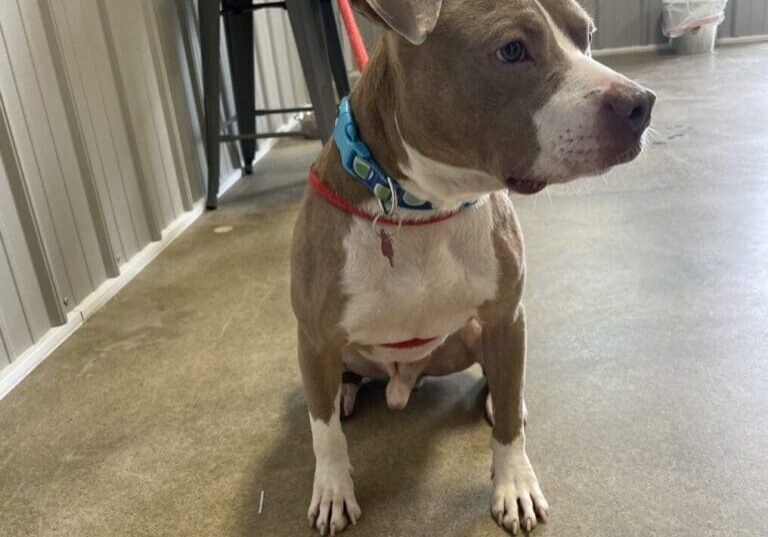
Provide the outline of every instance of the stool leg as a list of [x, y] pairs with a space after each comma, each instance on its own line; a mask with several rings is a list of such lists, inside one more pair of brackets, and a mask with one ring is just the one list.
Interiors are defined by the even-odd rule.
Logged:
[[322, 28], [323, 21], [320, 3], [316, 1], [300, 0], [286, 0], [286, 4], [302, 66], [303, 72], [309, 91], [317, 122], [317, 126], [321, 138], [324, 142], [330, 138], [335, 120], [336, 110], [336, 99], [324, 35]]
[[[230, 12], [224, 15], [224, 20], [230, 69], [233, 84], [238, 127], [237, 132], [241, 134], [256, 133], [255, 108], [255, 84], [253, 15], [249, 8], [253, 0], [223, 0], [223, 8], [246, 8], [239, 12]], [[244, 174], [252, 174], [252, 164], [257, 146], [255, 140], [240, 140]]]
[[339, 97], [343, 97], [349, 95], [350, 89], [346, 66], [344, 59], [335, 15], [331, 0], [320, 0], [323, 24], [329, 59], [336, 87]]
[[219, 187], [220, 160], [220, 129], [219, 106], [220, 88], [219, 84], [220, 68], [220, 55], [219, 2], [211, 0], [198, 0], [198, 8], [200, 31], [200, 41], [202, 61], [205, 122], [205, 142], [208, 173], [207, 209], [213, 209], [217, 208], [217, 199]]

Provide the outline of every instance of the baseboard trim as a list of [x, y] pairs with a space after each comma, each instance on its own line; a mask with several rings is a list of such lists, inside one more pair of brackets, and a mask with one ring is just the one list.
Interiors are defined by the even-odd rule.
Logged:
[[68, 338], [82, 325], [83, 319], [80, 312], [69, 312], [66, 324], [51, 328], [33, 345], [2, 370], [0, 370], [0, 401]]
[[764, 35], [758, 35], [735, 37], [726, 37], [717, 39], [717, 44], [726, 46], [731, 45], [750, 44], [755, 43], [768, 42], [768, 34]]
[[79, 304], [69, 312], [66, 324], [50, 328], [38, 341], [27, 349], [9, 365], [0, 370], [0, 401], [66, 340], [82, 326], [84, 322], [101, 308], [134, 278], [155, 258], [165, 249], [185, 230], [204, 213], [204, 202], [201, 200], [194, 205], [193, 209], [182, 214], [163, 231], [161, 240], [149, 243], [126, 263], [120, 267], [120, 275], [105, 281]]
[[[633, 46], [593, 50], [593, 57], [598, 58], [625, 55], [629, 54], [656, 53], [666, 52], [671, 50], [671, 46], [666, 43], [662, 44], [656, 44]], [[717, 46], [722, 46], [759, 43], [768, 41], [768, 35], [755, 35], [751, 36], [731, 37], [717, 38]]]
[[597, 58], [633, 54], [657, 52], [665, 51], [670, 49], [669, 44], [652, 44], [650, 45], [630, 46], [626, 47], [610, 48], [594, 50], [593, 53], [593, 57]]
[[[180, 235], [205, 212], [205, 201], [201, 200], [194, 204], [193, 209], [182, 214], [162, 231], [162, 240], [151, 242], [120, 267], [120, 275], [104, 282], [69, 313], [65, 324], [51, 328], [34, 344], [27, 349], [10, 364], [0, 370], [0, 401], [65, 341], [82, 326], [84, 322], [102, 307], [132, 280]], [[280, 138], [269, 138], [263, 142], [253, 161], [254, 166], [261, 161], [278, 142]], [[242, 171], [238, 170], [222, 182], [219, 194], [219, 198], [235, 185], [242, 177]], [[278, 128], [278, 132], [286, 132], [299, 129], [301, 124], [298, 118], [293, 118]]]
[[120, 267], [120, 275], [104, 282], [78, 305], [73, 311], [80, 312], [84, 320], [91, 316], [112, 298], [181, 234], [185, 230], [203, 214], [205, 209], [203, 201], [199, 201], [194, 205], [193, 209], [181, 215], [163, 231], [161, 240], [149, 243], [126, 263]]

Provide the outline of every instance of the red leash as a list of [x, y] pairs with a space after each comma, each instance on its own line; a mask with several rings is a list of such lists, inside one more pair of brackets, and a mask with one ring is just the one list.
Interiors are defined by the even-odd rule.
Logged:
[[346, 31], [355, 59], [358, 68], [361, 72], [367, 64], [368, 58], [364, 43], [355, 19], [349, 0], [338, 0], [338, 5]]
[[[344, 212], [372, 221], [375, 219], [375, 215], [371, 214], [359, 207], [352, 204], [330, 188], [330, 186], [321, 179], [314, 169], [310, 169], [309, 176], [309, 182], [314, 191], [321, 197]], [[394, 219], [383, 217], [378, 218], [377, 223], [392, 225], [415, 226], [426, 225], [441, 222], [449, 219], [458, 214], [460, 210], [434, 215], [431, 217], [423, 220], [417, 219], [404, 219], [400, 222]]]

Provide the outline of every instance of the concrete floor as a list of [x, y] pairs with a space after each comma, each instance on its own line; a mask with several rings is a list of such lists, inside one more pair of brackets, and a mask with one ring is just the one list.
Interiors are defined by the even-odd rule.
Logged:
[[[528, 245], [530, 344], [527, 396], [529, 411], [529, 453], [553, 508], [550, 523], [534, 531], [537, 536], [767, 536], [768, 527], [768, 44], [720, 49], [715, 57], [634, 57], [609, 61], [659, 91], [654, 142], [642, 160], [605, 177], [556, 189], [532, 199], [516, 199]], [[288, 301], [288, 247], [303, 177], [316, 144], [284, 144], [261, 167], [257, 177], [228, 193], [223, 210], [205, 216], [0, 404], [0, 536], [310, 536], [305, 519], [313, 468], [309, 428], [296, 366], [294, 324]], [[402, 414], [386, 410], [381, 385], [362, 390], [356, 415], [346, 426], [364, 520], [348, 534], [371, 536], [416, 535], [470, 536], [501, 535], [488, 514], [490, 433], [481, 415], [482, 386], [476, 370], [427, 383]], [[300, 186], [275, 191], [282, 174]], [[222, 223], [235, 226], [231, 234], [212, 233]], [[264, 490], [263, 514], [257, 511]]]

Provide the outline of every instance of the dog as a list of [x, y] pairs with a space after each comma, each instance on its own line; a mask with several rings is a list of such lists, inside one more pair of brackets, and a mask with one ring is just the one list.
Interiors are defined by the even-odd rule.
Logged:
[[341, 418], [352, 413], [361, 378], [385, 378], [387, 403], [393, 408], [404, 408], [417, 381], [425, 375], [447, 375], [480, 363], [489, 387], [485, 410], [493, 425], [491, 513], [497, 523], [513, 534], [547, 520], [549, 507], [525, 450], [525, 405], [523, 394], [527, 320], [521, 300], [525, 274], [523, 239], [509, 193], [533, 195], [554, 184], [599, 174], [634, 159], [642, 150], [656, 97], [651, 91], [591, 59], [592, 20], [574, 0], [357, 0], [354, 6], [385, 29], [357, 86], [341, 108], [334, 135], [313, 164], [309, 190], [295, 225], [291, 262], [291, 301], [298, 324], [298, 357], [308, 406], [316, 465], [308, 516], [311, 527], [332, 535], [361, 518]]

